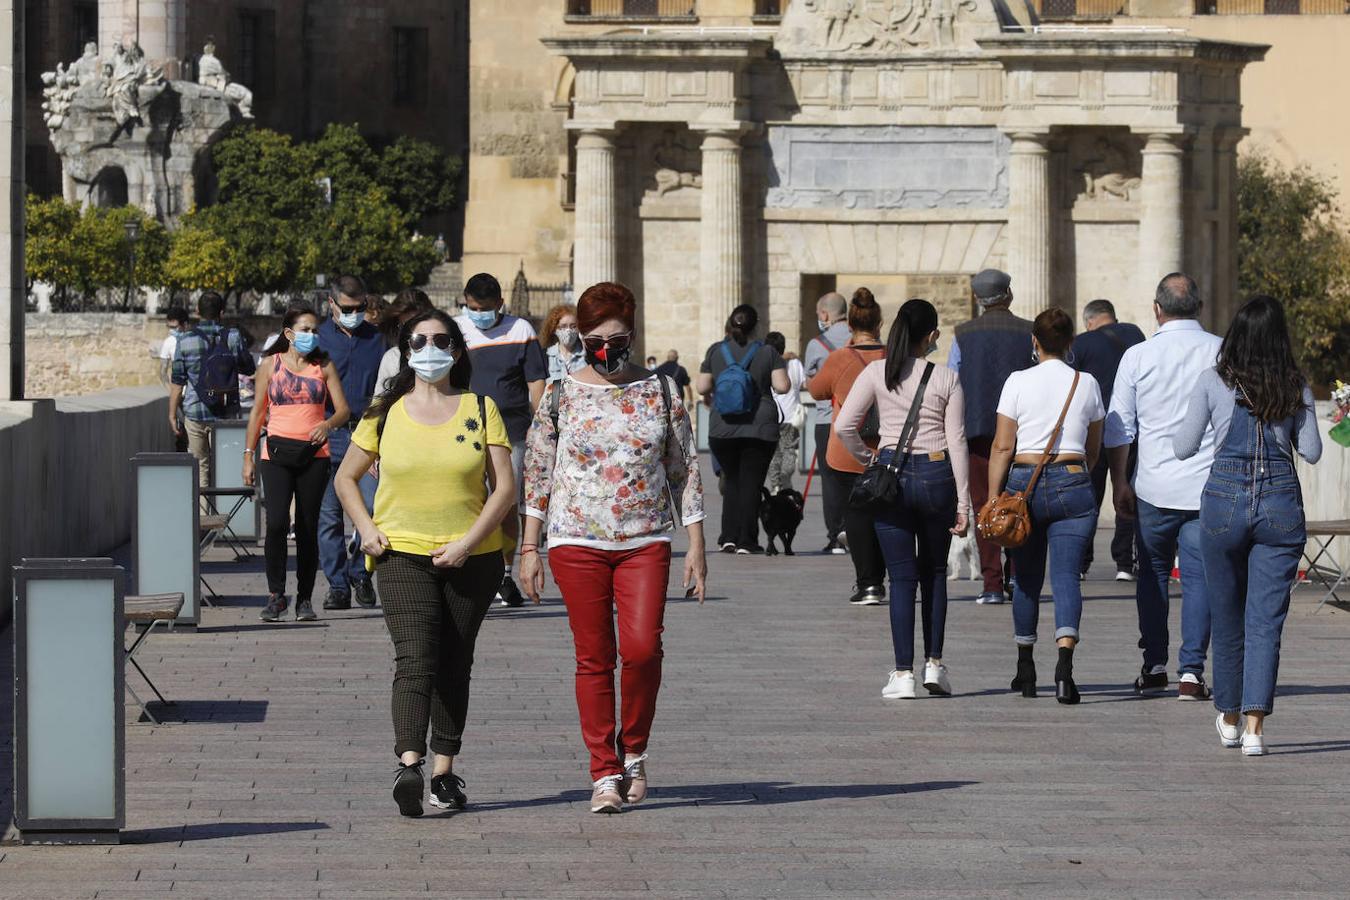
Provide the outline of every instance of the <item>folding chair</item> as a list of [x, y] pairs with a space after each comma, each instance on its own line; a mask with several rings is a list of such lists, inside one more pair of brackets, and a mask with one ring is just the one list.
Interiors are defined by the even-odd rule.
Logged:
[[[229, 516], [220, 514], [200, 515], [198, 524], [199, 534], [199, 545], [198, 554], [199, 558], [207, 553], [228, 527]], [[203, 595], [202, 600], [208, 606], [215, 607], [211, 598], [220, 598], [214, 590], [204, 576], [199, 574], [199, 578], [210, 597]]]
[[[1315, 580], [1327, 591], [1314, 610], [1314, 615], [1328, 602], [1342, 602], [1337, 592], [1350, 581], [1350, 571], [1331, 551], [1337, 537], [1345, 538], [1350, 537], [1350, 520], [1332, 520], [1328, 521], [1308, 522], [1306, 526], [1308, 541], [1304, 549], [1304, 558], [1308, 560], [1307, 581]], [[1317, 548], [1315, 553], [1309, 553], [1311, 548]]]
[[[225, 523], [212, 540], [212, 546], [217, 539], [222, 539], [235, 550], [236, 561], [252, 558], [253, 554], [234, 532], [231, 526], [235, 516], [242, 508], [247, 501], [255, 497], [257, 491], [252, 487], [203, 488], [199, 491], [210, 512], [203, 520], [219, 515], [220, 511], [217, 505], [218, 498], [235, 497], [234, 502], [228, 513], [224, 514]], [[205, 546], [202, 552], [210, 548]]]
[[[134, 641], [125, 651], [125, 660], [135, 668], [161, 703], [171, 707], [174, 702], [165, 698], [137, 661], [135, 655], [145, 643], [157, 625], [163, 625], [165, 630], [171, 630], [186, 600], [181, 592], [138, 596], [129, 596], [125, 598], [124, 614], [125, 620], [137, 626], [138, 634]], [[143, 717], [154, 724], [161, 724], [128, 681], [125, 688], [141, 709]]]

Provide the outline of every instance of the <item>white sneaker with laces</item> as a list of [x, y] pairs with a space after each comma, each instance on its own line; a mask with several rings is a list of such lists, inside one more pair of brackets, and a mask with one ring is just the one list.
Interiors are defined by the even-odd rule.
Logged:
[[1241, 747], [1243, 755], [1248, 757], [1257, 756], [1263, 756], [1267, 754], [1263, 735], [1243, 732], [1241, 739]]
[[591, 813], [597, 813], [612, 814], [621, 812], [623, 803], [620, 788], [624, 777], [617, 774], [603, 777], [593, 782], [593, 793], [591, 803]]
[[1222, 712], [1216, 716], [1216, 727], [1223, 747], [1230, 749], [1240, 747], [1242, 743], [1239, 724], [1226, 724]]
[[931, 660], [925, 663], [923, 684], [930, 694], [945, 696], [951, 695], [952, 691], [946, 666]]
[[882, 692], [883, 699], [914, 699], [916, 695], [916, 680], [912, 671], [906, 671], [902, 672], [897, 670], [891, 673], [887, 683]]
[[1133, 582], [1136, 580], [1136, 576], [1131, 572], [1120, 570], [1116, 572], [1115, 581], [1120, 582]]

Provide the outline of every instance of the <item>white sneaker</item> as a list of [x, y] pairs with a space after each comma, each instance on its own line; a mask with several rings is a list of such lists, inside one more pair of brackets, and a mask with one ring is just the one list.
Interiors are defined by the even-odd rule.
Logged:
[[1231, 725], [1225, 722], [1222, 712], [1216, 716], [1216, 727], [1223, 747], [1231, 749], [1242, 745], [1240, 725], [1235, 723]]
[[1115, 577], [1115, 581], [1120, 582], [1132, 582], [1136, 581], [1136, 576], [1131, 572], [1123, 570], [1118, 570]]
[[612, 814], [622, 812], [623, 801], [620, 789], [623, 779], [623, 775], [609, 775], [593, 782], [593, 794], [591, 802], [591, 812], [598, 814]]
[[952, 692], [946, 665], [930, 661], [925, 663], [923, 684], [930, 694], [945, 696], [950, 696]]
[[914, 699], [916, 695], [916, 680], [912, 671], [892, 671], [888, 681], [882, 692], [883, 699]]
[[1241, 745], [1243, 756], [1261, 756], [1266, 755], [1266, 749], [1263, 735], [1248, 733], [1243, 732], [1241, 739]]

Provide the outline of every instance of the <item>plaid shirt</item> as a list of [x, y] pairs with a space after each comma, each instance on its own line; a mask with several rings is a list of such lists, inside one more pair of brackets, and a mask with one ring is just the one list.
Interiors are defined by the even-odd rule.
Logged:
[[[204, 335], [216, 338], [225, 329], [219, 323], [201, 322], [192, 330], [181, 336], [178, 340], [171, 367], [171, 382], [184, 388], [183, 409], [186, 418], [193, 421], [207, 422], [240, 418], [242, 411], [237, 398], [222, 412], [214, 412], [202, 403], [193, 384], [200, 374], [201, 361], [206, 353], [208, 345]], [[236, 328], [229, 328], [227, 334], [228, 348], [236, 354], [240, 375], [252, 375], [256, 367], [251, 355], [245, 346], [241, 332]]]

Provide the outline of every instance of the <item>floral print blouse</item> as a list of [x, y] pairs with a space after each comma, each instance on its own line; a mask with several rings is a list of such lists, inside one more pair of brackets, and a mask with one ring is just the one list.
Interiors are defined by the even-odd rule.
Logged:
[[656, 375], [624, 386], [591, 385], [569, 376], [562, 380], [557, 431], [550, 415], [550, 393], [541, 402], [528, 435], [524, 466], [525, 514], [547, 522], [548, 546], [579, 545], [609, 550], [629, 549], [669, 539], [676, 524], [671, 503], [678, 503], [680, 521], [686, 526], [705, 519], [701, 481], [690, 418], [672, 382], [669, 417]]

